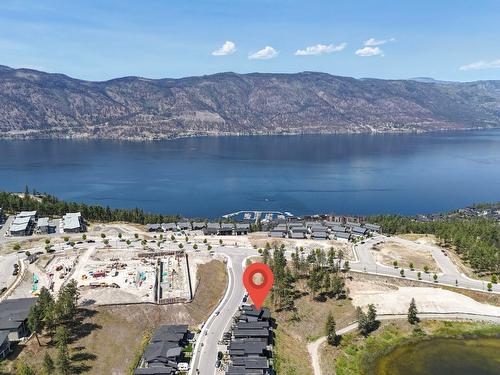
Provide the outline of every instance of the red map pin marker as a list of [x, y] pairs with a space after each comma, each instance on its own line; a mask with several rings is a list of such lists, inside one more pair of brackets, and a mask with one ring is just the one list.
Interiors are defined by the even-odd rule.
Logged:
[[[274, 280], [274, 276], [271, 269], [265, 264], [261, 263], [253, 263], [245, 269], [243, 276], [243, 282], [246, 289], [255, 305], [256, 309], [260, 309], [267, 295], [273, 284]], [[254, 280], [255, 275], [262, 275], [262, 283], [256, 284]]]

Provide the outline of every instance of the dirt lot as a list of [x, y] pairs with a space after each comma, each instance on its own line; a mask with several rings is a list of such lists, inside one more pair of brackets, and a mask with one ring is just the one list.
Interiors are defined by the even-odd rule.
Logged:
[[399, 267], [410, 268], [410, 263], [413, 263], [414, 269], [422, 270], [426, 264], [429, 268], [430, 272], [439, 272], [440, 270], [430, 251], [423, 249], [417, 245], [411, 247], [408, 247], [394, 241], [388, 241], [372, 246], [371, 250], [377, 262], [385, 265], [392, 266], [394, 261], [397, 261]]
[[[227, 276], [224, 263], [217, 261], [213, 261], [198, 266], [198, 275], [200, 282], [194, 300], [188, 304], [162, 306], [150, 305], [131, 305], [106, 307], [84, 310], [83, 327], [81, 334], [71, 345], [71, 353], [75, 358], [74, 364], [78, 365], [82, 373], [99, 375], [104, 374], [122, 375], [128, 373], [134, 357], [139, 353], [144, 336], [153, 331], [159, 324], [178, 323], [186, 323], [195, 327], [206, 319], [224, 293], [227, 285]], [[47, 350], [52, 354], [56, 353], [54, 347], [45, 345], [40, 348], [33, 337], [21, 352], [19, 350], [6, 363], [6, 370], [11, 371], [17, 361], [22, 360], [40, 366], [44, 355]]]
[[355, 306], [365, 307], [369, 304], [374, 304], [379, 314], [406, 314], [411, 299], [414, 298], [420, 312], [427, 312], [450, 313], [458, 311], [479, 314], [495, 315], [500, 316], [500, 307], [479, 302], [468, 296], [449, 290], [440, 288], [424, 287], [399, 286], [380, 280], [353, 280], [348, 283], [348, 287], [351, 293], [352, 301]]

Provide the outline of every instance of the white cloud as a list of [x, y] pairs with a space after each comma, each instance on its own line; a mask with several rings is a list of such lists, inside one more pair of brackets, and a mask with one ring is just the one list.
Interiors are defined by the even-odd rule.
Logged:
[[459, 69], [463, 71], [473, 70], [477, 70], [492, 69], [500, 68], [500, 59], [496, 60], [488, 61], [480, 61], [465, 65], [461, 66]]
[[277, 56], [279, 52], [274, 48], [270, 46], [267, 46], [262, 49], [256, 52], [249, 55], [248, 58], [251, 59], [260, 59], [262, 60], [271, 59]]
[[378, 47], [372, 47], [366, 46], [356, 51], [355, 54], [362, 57], [379, 56], [383, 57], [384, 55], [383, 51]]
[[230, 41], [226, 41], [220, 48], [212, 52], [212, 55], [215, 56], [224, 56], [232, 54], [236, 51], [236, 46], [234, 42]]
[[395, 38], [386, 39], [378, 40], [374, 38], [370, 38], [364, 42], [364, 46], [376, 46], [385, 44], [389, 42], [394, 42], [395, 40]]
[[327, 45], [322, 44], [318, 44], [311, 46], [306, 47], [306, 48], [301, 50], [297, 50], [295, 53], [296, 56], [303, 56], [316, 55], [329, 54], [329, 53], [342, 51], [346, 46], [348, 44], [344, 43], [334, 46], [333, 44]]

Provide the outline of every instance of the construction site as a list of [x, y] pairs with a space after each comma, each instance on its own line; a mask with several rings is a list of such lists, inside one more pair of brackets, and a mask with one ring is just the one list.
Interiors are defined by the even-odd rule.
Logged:
[[25, 294], [37, 295], [42, 286], [47, 288], [56, 295], [63, 286], [71, 280], [76, 280], [82, 303], [86, 304], [105, 305], [135, 303], [153, 303], [164, 304], [190, 301], [193, 297], [188, 255], [183, 250], [169, 251], [147, 251], [143, 249], [119, 247], [115, 248], [107, 247], [99, 248], [85, 244], [74, 251], [50, 255], [46, 254], [28, 267], [30, 273], [29, 282], [25, 282]]

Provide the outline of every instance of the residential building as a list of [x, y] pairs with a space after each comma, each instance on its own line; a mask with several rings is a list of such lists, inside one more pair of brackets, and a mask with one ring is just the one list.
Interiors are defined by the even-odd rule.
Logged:
[[220, 228], [220, 224], [218, 223], [213, 222], [209, 222], [204, 230], [204, 234], [207, 235], [217, 235], [219, 232]]
[[206, 228], [206, 225], [208, 225], [204, 222], [193, 222], [192, 225], [192, 229], [195, 230], [204, 230], [202, 229]]
[[249, 233], [250, 231], [250, 224], [246, 223], [237, 223], [236, 226], [235, 231], [237, 235], [245, 235]]
[[188, 343], [190, 333], [187, 325], [162, 325], [156, 331], [150, 342], [144, 351], [140, 366], [134, 372], [134, 374], [178, 374], [179, 363], [184, 363], [187, 361], [184, 357], [182, 350]]
[[86, 231], [86, 228], [84, 220], [80, 212], [76, 212], [78, 213], [67, 213], [67, 214], [63, 216], [63, 229], [65, 233], [78, 233]]
[[0, 333], [7, 332], [9, 341], [17, 341], [25, 337], [29, 336], [30, 332], [27, 322], [30, 308], [36, 303], [36, 298], [23, 298], [19, 299], [8, 299], [0, 303]]
[[172, 231], [176, 231], [177, 229], [177, 225], [174, 223], [162, 223], [160, 227], [161, 227], [161, 230], [165, 232]]
[[16, 216], [10, 226], [9, 231], [12, 236], [28, 236], [32, 234], [35, 225], [36, 211], [32, 211], [28, 212], [26, 211], [22, 211]]
[[40, 234], [48, 234], [55, 233], [56, 226], [52, 223], [50, 221], [48, 217], [38, 218], [36, 229], [36, 232]]
[[177, 225], [178, 229], [183, 231], [187, 230], [191, 230], [191, 226], [190, 222], [178, 222]]

